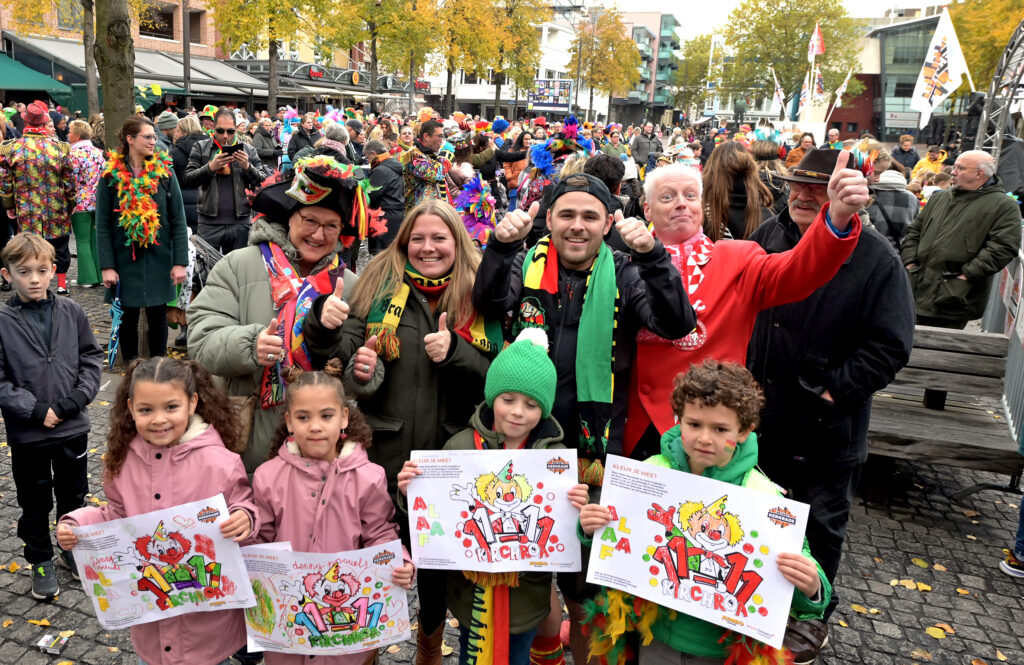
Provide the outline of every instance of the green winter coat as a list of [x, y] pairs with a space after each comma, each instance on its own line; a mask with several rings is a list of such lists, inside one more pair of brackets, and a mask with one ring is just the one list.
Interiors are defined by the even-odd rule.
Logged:
[[[188, 310], [188, 346], [191, 357], [210, 371], [230, 396], [247, 396], [256, 394], [264, 368], [257, 363], [255, 353], [256, 339], [276, 315], [272, 301], [269, 280], [259, 244], [269, 241], [279, 244], [292, 261], [292, 267], [298, 272], [295, 248], [288, 239], [286, 226], [261, 217], [254, 222], [249, 236], [249, 246], [229, 253], [214, 266], [203, 289]], [[272, 438], [284, 411], [283, 405], [264, 410], [257, 406], [247, 447], [242, 456], [249, 475], [267, 458]], [[358, 278], [347, 269], [344, 274], [345, 289], [344, 296], [348, 297]], [[326, 269], [336, 254], [332, 252], [315, 265], [313, 273]]]
[[[718, 642], [726, 631], [719, 626], [680, 612], [672, 619], [667, 611], [660, 611], [651, 628], [654, 638], [677, 651], [704, 658], [725, 658], [728, 646]], [[782, 496], [777, 487], [757, 468], [758, 448], [756, 433], [752, 433], [738, 445], [732, 460], [723, 468], [709, 467], [702, 476], [778, 496]], [[816, 603], [795, 587], [789, 615], [799, 620], [821, 619], [831, 598], [832, 587], [820, 566], [816, 562], [821, 589]], [[680, 426], [676, 425], [663, 435], [661, 441], [662, 454], [649, 458], [646, 462], [660, 467], [689, 472], [689, 466], [680, 437]], [[813, 559], [808, 542], [805, 537], [802, 551], [802, 555]], [[588, 546], [591, 540], [581, 536], [581, 540]]]
[[[120, 215], [114, 210], [119, 207], [116, 182], [111, 175], [104, 175], [97, 185], [95, 218], [99, 267], [103, 269], [114, 269], [119, 273], [121, 304], [126, 307], [149, 307], [163, 305], [175, 299], [176, 292], [170, 276], [172, 266], [188, 266], [188, 242], [186, 221], [182, 195], [170, 164], [167, 177], [161, 180], [154, 198], [158, 208], [160, 225], [155, 243], [144, 249], [135, 243], [126, 244], [127, 236], [119, 225]], [[115, 291], [112, 287], [106, 291], [106, 302], [111, 302]]]
[[[549, 614], [552, 573], [518, 572], [519, 586], [509, 589], [510, 619], [509, 634], [520, 634], [535, 628]], [[505, 436], [493, 431], [493, 412], [485, 403], [481, 403], [471, 418], [470, 427], [458, 433], [445, 444], [444, 450], [476, 450], [473, 431], [480, 432], [485, 441], [486, 449], [495, 450], [503, 447]], [[461, 571], [451, 571], [447, 577], [447, 607], [464, 627], [472, 624], [472, 602], [475, 585], [466, 578]], [[553, 417], [547, 417], [530, 434], [529, 449], [565, 449], [562, 443], [563, 429]]]
[[[984, 313], [993, 276], [1008, 264], [1017, 253], [1021, 242], [1021, 214], [1017, 202], [1007, 196], [999, 177], [994, 177], [995, 183], [976, 190], [961, 190], [952, 188], [934, 193], [926, 205], [918, 214], [909, 229], [902, 244], [901, 257], [904, 265], [917, 264], [908, 270], [918, 315], [961, 321], [976, 319]], [[961, 274], [967, 277], [966, 281], [957, 278]]]

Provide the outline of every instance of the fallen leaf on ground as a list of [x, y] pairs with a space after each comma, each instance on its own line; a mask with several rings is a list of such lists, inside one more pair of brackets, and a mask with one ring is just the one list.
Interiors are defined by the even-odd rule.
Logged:
[[861, 605], [857, 604], [852, 604], [851, 609], [860, 614], [867, 614], [868, 612], [867, 608]]
[[64, 660], [63, 661], [59, 661], [56, 665], [74, 665], [72, 661]]
[[883, 561], [884, 560], [880, 557], [874, 557], [873, 560], [877, 563], [882, 563]]
[[930, 636], [936, 639], [945, 639], [946, 635], [945, 631], [940, 628], [932, 626], [926, 629], [925, 632]]
[[10, 572], [13, 573], [21, 569], [23, 567], [15, 561], [12, 561], [6, 569]]
[[869, 610], [870, 614], [876, 615], [881, 613], [881, 610], [880, 610], [876, 608], [872, 608]]
[[107, 401], [98, 401], [97, 404], [101, 406], [105, 406], [109, 405], [109, 402]]
[[905, 588], [912, 590], [916, 589], [916, 582], [910, 579], [903, 579], [905, 580], [900, 580], [899, 584]]
[[984, 661], [976, 658], [971, 661], [971, 665], [987, 665], [989, 664]]
[[73, 630], [64, 630], [66, 631], [61, 631], [58, 633], [60, 637], [65, 638], [69, 638], [75, 635], [75, 631]]
[[928, 562], [920, 558], [914, 558], [910, 561], [915, 565], [922, 568], [928, 568], [929, 566]]
[[392, 644], [392, 645], [388, 647], [386, 651], [389, 653], [393, 654], [398, 653], [400, 649], [398, 645], [396, 644]]
[[448, 622], [449, 626], [453, 628], [457, 628], [459, 627], [459, 623], [457, 619], [455, 618], [451, 618]]
[[117, 653], [119, 650], [119, 648], [115, 646], [111, 646], [106, 648], [112, 653]]
[[441, 652], [442, 656], [447, 656], [453, 653], [453, 648], [446, 644], [442, 643], [441, 648]]
[[50, 622], [44, 618], [45, 619], [35, 620], [33, 619], [27, 620], [28, 623], [40, 626], [49, 626]]
[[997, 649], [996, 652], [996, 657], [999, 661], [1004, 662], [1008, 659], [1007, 658], [1002, 652]]
[[900, 580], [894, 579], [890, 581], [890, 586], [894, 587], [898, 585]]
[[922, 592], [931, 591], [932, 587], [928, 585], [921, 582], [917, 582], [916, 584], [917, 590]]
[[966, 517], [971, 518], [979, 516], [981, 514], [977, 511], [971, 510], [964, 510], [963, 513]]
[[930, 662], [932, 659], [932, 655], [928, 652], [920, 648], [913, 650], [910, 655], [913, 659], [917, 660], [921, 660]]
[[944, 566], [940, 564], [934, 564], [933, 567], [934, 570], [942, 572], [946, 572], [947, 568]]
[[1007, 504], [1010, 508], [1015, 509], [1019, 508], [1020, 507], [1016, 504], [1012, 503], [1007, 503]]
[[838, 622], [840, 626], [845, 627], [849, 627], [849, 626], [845, 621], [841, 620]]
[[970, 540], [975, 541], [977, 540], [977, 537], [973, 535], [967, 535], [966, 538]]
[[938, 623], [933, 626], [942, 629], [947, 633], [951, 635], [957, 632], [947, 623]]
[[3, 621], [2, 628], [6, 628], [10, 626], [14, 623], [12, 619], [7, 619]]
[[956, 592], [961, 595], [968, 595], [970, 594], [969, 590], [961, 588], [956, 588]]

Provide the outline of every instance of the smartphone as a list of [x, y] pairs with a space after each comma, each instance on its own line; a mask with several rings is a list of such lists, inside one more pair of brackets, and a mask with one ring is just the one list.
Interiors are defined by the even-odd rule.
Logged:
[[220, 149], [223, 154], [230, 155], [238, 151], [243, 150], [243, 143], [236, 143], [231, 145], [225, 146]]

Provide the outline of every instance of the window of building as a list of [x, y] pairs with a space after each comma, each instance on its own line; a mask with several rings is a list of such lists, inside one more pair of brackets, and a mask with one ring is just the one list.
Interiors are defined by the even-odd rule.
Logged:
[[62, 30], [81, 30], [83, 23], [83, 6], [79, 0], [59, 0], [57, 7], [57, 20], [58, 28]]
[[847, 133], [852, 133], [856, 134], [858, 131], [858, 123], [847, 123], [847, 125], [846, 129]]
[[207, 23], [205, 11], [190, 11], [189, 16], [189, 42], [192, 44], [204, 44], [202, 32]]
[[916, 84], [917, 83], [908, 82], [896, 82], [893, 88], [893, 97], [910, 98], [913, 94]]
[[155, 7], [148, 10], [146, 19], [140, 23], [140, 27], [139, 32], [141, 36], [174, 40], [174, 6], [168, 6], [166, 7]]
[[478, 82], [478, 78], [475, 72], [468, 72], [468, 71], [464, 73], [464, 84], [474, 84]]

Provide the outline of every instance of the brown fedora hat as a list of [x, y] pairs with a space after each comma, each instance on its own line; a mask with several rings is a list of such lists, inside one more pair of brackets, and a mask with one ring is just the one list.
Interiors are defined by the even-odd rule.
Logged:
[[837, 164], [838, 157], [841, 151], [832, 149], [812, 149], [807, 151], [798, 165], [790, 169], [788, 174], [779, 176], [787, 181], [814, 184], [827, 185]]

